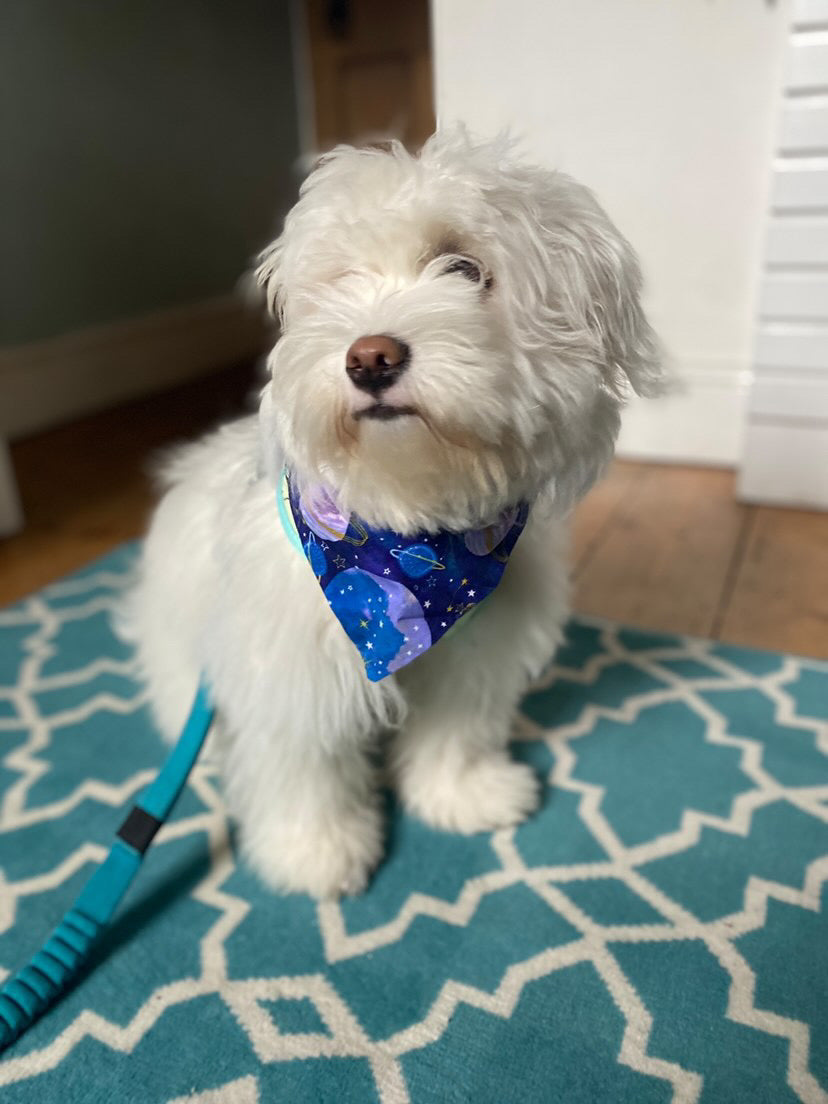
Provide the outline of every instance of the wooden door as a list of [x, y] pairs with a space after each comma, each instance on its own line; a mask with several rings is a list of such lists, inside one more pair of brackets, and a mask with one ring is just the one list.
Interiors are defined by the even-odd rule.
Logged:
[[313, 99], [316, 149], [325, 149], [341, 141], [357, 143], [392, 137], [400, 138], [409, 148], [417, 149], [434, 129], [434, 117], [428, 0], [305, 0], [306, 25]]

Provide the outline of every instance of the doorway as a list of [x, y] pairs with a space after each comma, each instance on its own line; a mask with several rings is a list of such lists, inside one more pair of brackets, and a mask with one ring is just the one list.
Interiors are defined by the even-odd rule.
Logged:
[[392, 5], [385, 0], [302, 0], [299, 33], [304, 37], [309, 100], [306, 124], [309, 139], [316, 151], [327, 149], [339, 142], [358, 144], [397, 137], [410, 149], [418, 149], [435, 128], [429, 9], [428, 0], [396, 0]]

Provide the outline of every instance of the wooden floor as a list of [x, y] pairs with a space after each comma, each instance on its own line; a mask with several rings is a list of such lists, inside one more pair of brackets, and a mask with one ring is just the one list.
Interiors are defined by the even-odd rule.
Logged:
[[[604, 481], [595, 487], [576, 512], [573, 553], [575, 610], [643, 627], [828, 658], [828, 514], [738, 505], [733, 496], [734, 477], [730, 472], [617, 461]], [[156, 450], [193, 436], [219, 421], [251, 408], [257, 375], [251, 366], [243, 365], [160, 396], [142, 400], [20, 442], [12, 450], [28, 526], [21, 535], [0, 542], [0, 605], [9, 603], [142, 532], [154, 497], [147, 467]]]

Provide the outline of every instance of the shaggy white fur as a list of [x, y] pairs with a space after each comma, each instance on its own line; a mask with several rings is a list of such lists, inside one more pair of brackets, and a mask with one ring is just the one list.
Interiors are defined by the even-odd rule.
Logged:
[[[533, 810], [539, 791], [530, 769], [510, 760], [506, 749], [513, 712], [524, 689], [555, 652], [567, 610], [566, 513], [593, 482], [611, 455], [625, 389], [654, 393], [660, 380], [656, 345], [639, 304], [640, 276], [634, 254], [588, 191], [567, 176], [522, 164], [506, 140], [479, 144], [459, 128], [437, 133], [414, 158], [397, 144], [384, 151], [340, 147], [324, 158], [306, 182], [278, 240], [261, 256], [258, 276], [283, 332], [269, 359], [272, 380], [263, 393], [260, 416], [234, 423], [177, 455], [166, 470], [167, 490], [152, 523], [129, 613], [159, 726], [168, 738], [176, 737], [203, 671], [219, 715], [216, 735], [230, 808], [240, 822], [242, 847], [253, 867], [273, 887], [323, 896], [360, 890], [381, 855], [383, 829], [371, 751], [389, 733], [389, 773], [406, 807], [437, 828], [470, 833], [518, 822]], [[532, 513], [498, 588], [474, 617], [408, 667], [374, 685], [366, 679], [361, 657], [329, 609], [314, 574], [283, 533], [274, 498], [282, 464], [288, 465], [301, 485], [320, 482], [369, 524], [401, 531], [464, 529], [492, 521], [506, 505], [529, 500]], [[356, 387], [345, 370], [346, 352], [355, 338], [389, 334], [409, 348], [409, 364], [381, 401], [400, 414], [383, 420], [361, 416], [376, 397]]]

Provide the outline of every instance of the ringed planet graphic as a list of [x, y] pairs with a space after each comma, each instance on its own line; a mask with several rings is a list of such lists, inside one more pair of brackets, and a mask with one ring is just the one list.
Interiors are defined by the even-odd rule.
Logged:
[[326, 489], [319, 487], [300, 499], [300, 509], [304, 520], [310, 530], [323, 540], [342, 541], [356, 547], [362, 547], [368, 540], [368, 534], [361, 522], [350, 514], [343, 514]]
[[396, 548], [390, 549], [390, 555], [398, 561], [403, 572], [411, 578], [419, 578], [423, 577], [433, 570], [445, 570], [445, 565], [440, 562], [435, 551], [426, 544], [414, 544], [404, 548]]

